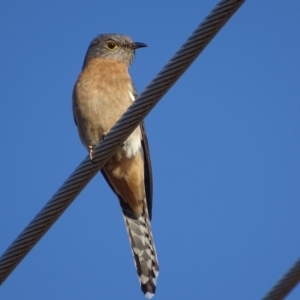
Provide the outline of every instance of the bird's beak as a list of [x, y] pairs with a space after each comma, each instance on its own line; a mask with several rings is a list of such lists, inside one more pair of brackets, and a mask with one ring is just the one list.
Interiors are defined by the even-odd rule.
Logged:
[[147, 44], [139, 42], [135, 42], [131, 44], [131, 49], [133, 50], [144, 47], [147, 47]]

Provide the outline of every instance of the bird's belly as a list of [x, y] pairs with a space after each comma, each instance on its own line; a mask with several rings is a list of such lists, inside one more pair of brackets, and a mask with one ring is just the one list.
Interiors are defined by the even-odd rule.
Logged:
[[93, 147], [97, 145], [103, 137], [111, 128], [114, 125], [118, 118], [113, 108], [100, 101], [97, 99], [90, 99], [81, 106], [80, 112], [81, 120], [78, 125], [78, 128], [82, 142], [86, 147], [93, 146]]
[[[125, 106], [123, 102], [123, 108], [121, 104], [114, 105], [102, 101], [89, 99], [91, 100], [86, 103], [86, 108], [81, 112], [83, 119], [86, 121], [81, 123], [78, 128], [81, 133], [80, 135], [83, 143], [87, 147], [92, 146], [93, 147], [97, 145], [115, 124], [126, 110], [129, 105], [129, 103]], [[140, 127], [137, 127], [131, 135], [127, 139], [116, 155], [119, 159], [125, 155], [128, 158], [135, 156], [141, 147], [141, 132]]]

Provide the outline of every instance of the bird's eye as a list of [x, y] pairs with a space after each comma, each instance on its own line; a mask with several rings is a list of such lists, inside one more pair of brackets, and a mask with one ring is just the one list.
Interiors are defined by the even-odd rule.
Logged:
[[117, 48], [118, 47], [116, 43], [117, 42], [112, 41], [108, 41], [110, 42], [107, 42], [106, 46], [109, 50], [113, 50]]

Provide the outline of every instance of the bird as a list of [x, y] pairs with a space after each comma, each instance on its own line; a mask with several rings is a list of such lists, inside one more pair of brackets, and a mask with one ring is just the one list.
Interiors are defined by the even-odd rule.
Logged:
[[[83, 66], [73, 89], [72, 104], [74, 118], [81, 141], [89, 153], [91, 161], [93, 157], [93, 149], [100, 142], [137, 97], [137, 93], [128, 71], [135, 56], [135, 49], [147, 47], [146, 43], [134, 42], [129, 36], [122, 34], [100, 34], [92, 40], [88, 48], [84, 59]], [[142, 291], [147, 298], [152, 298], [156, 290], [156, 283], [159, 271], [158, 261], [151, 228], [153, 184], [151, 163], [148, 142], [144, 122], [142, 122], [133, 132], [101, 170], [102, 174], [110, 187], [118, 198], [122, 211]]]

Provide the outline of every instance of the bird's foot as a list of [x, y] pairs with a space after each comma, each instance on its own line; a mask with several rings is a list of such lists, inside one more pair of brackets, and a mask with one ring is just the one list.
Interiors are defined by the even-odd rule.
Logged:
[[[102, 136], [102, 140], [101, 138], [102, 141], [105, 140], [106, 135], [109, 133], [109, 129], [108, 131], [104, 132]], [[122, 147], [126, 144], [124, 143], [122, 143], [121, 146]]]
[[93, 153], [94, 147], [93, 146], [89, 146], [89, 155], [92, 162], [93, 160]]
[[104, 140], [106, 136], [109, 132], [109, 130], [105, 131], [107, 132], [103, 132], [103, 134], [101, 140]]

